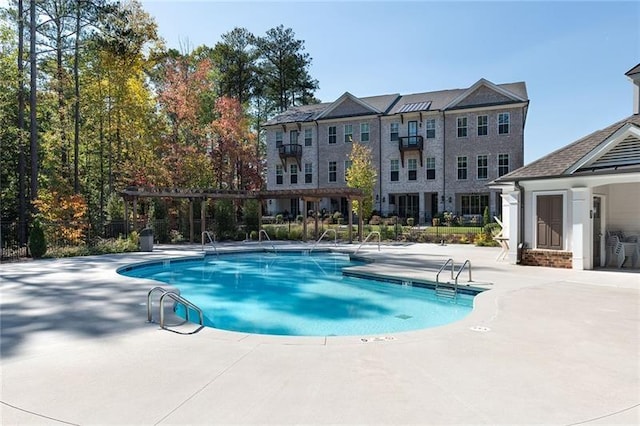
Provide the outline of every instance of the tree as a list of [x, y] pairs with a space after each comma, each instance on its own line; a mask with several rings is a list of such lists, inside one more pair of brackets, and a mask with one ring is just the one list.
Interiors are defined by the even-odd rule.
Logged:
[[236, 27], [231, 31], [222, 35], [222, 41], [217, 43], [212, 52], [211, 56], [220, 73], [218, 84], [219, 95], [236, 99], [242, 105], [249, 100], [254, 90], [257, 80], [257, 64], [258, 52], [254, 44], [255, 38], [247, 29]]
[[260, 83], [263, 87], [265, 97], [274, 103], [278, 111], [282, 112], [292, 106], [317, 102], [313, 97], [313, 93], [318, 87], [318, 81], [311, 78], [308, 72], [312, 60], [309, 54], [304, 51], [304, 41], [295, 39], [295, 34], [292, 30], [281, 25], [267, 31], [266, 36], [257, 38], [256, 43], [260, 56], [259, 68], [260, 72]]
[[[373, 210], [373, 193], [377, 176], [376, 170], [373, 164], [371, 148], [360, 143], [354, 142], [352, 148], [349, 158], [351, 165], [348, 169], [346, 174], [348, 187], [363, 190], [362, 209], [362, 213], [364, 219], [370, 217]], [[355, 200], [352, 206], [354, 212], [358, 213], [359, 207], [359, 203]]]

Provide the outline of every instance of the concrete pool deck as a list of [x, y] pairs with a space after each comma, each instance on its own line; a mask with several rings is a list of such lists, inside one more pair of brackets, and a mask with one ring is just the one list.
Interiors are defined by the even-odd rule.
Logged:
[[[0, 264], [0, 424], [339, 424], [640, 424], [640, 274], [636, 271], [580, 271], [518, 266], [495, 260], [500, 249], [458, 245], [410, 244], [402, 245], [365, 246], [360, 252], [377, 260], [366, 267], [372, 272], [433, 280], [438, 267], [450, 256], [458, 265], [467, 258], [472, 261], [474, 284], [491, 289], [477, 296], [474, 311], [462, 321], [436, 328], [381, 336], [330, 337], [287, 337], [252, 335], [205, 328], [192, 335], [173, 333], [146, 321], [146, 295], [153, 282], [119, 276], [114, 270], [123, 265], [157, 258], [201, 255], [200, 246], [157, 246], [153, 252]], [[220, 252], [244, 245], [219, 245]], [[355, 245], [341, 247], [353, 251]]]

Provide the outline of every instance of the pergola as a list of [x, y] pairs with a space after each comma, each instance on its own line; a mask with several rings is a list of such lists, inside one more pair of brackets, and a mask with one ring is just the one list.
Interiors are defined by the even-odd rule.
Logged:
[[[137, 203], [139, 198], [156, 198], [189, 199], [189, 215], [190, 241], [194, 243], [193, 202], [197, 200], [202, 200], [201, 209], [201, 224], [202, 240], [204, 244], [204, 233], [206, 229], [205, 217], [207, 200], [257, 200], [263, 203], [269, 199], [281, 199], [300, 198], [305, 202], [314, 202], [317, 209], [319, 201], [323, 198], [331, 198], [342, 197], [347, 199], [348, 211], [351, 212], [353, 199], [359, 201], [358, 222], [358, 240], [362, 241], [363, 226], [362, 207], [363, 191], [353, 188], [329, 188], [258, 191], [203, 189], [162, 188], [128, 187], [120, 193], [125, 202], [125, 213], [126, 229], [129, 229], [128, 214], [129, 203], [132, 203], [133, 222], [137, 225]], [[348, 227], [349, 243], [353, 241], [352, 229], [353, 225], [352, 215], [348, 214]], [[303, 219], [303, 237], [306, 241], [307, 231], [307, 221]], [[259, 209], [259, 225], [262, 229], [262, 209]], [[315, 214], [315, 232], [317, 235], [318, 225], [318, 215]]]

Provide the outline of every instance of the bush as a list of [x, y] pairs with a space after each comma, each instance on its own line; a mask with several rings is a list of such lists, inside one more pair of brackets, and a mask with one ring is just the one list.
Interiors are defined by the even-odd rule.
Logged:
[[250, 239], [253, 240], [258, 240], [258, 232], [260, 232], [256, 230], [252, 230], [250, 233]]
[[282, 224], [284, 221], [284, 217], [282, 213], [276, 215], [276, 224]]
[[369, 224], [372, 225], [379, 225], [381, 222], [381, 217], [377, 215], [373, 215], [369, 221]]
[[244, 203], [243, 216], [246, 229], [246, 232], [252, 233], [253, 231], [258, 232], [259, 228], [259, 213], [261, 208], [260, 203], [256, 200], [248, 200]]
[[43, 229], [39, 221], [37, 219], [34, 223], [29, 235], [28, 247], [32, 257], [36, 259], [43, 257], [47, 250], [47, 245]]
[[286, 227], [285, 226], [281, 226], [277, 228], [275, 234], [275, 239], [280, 240], [287, 240], [289, 235], [288, 236], [288, 231]]
[[408, 226], [413, 227], [414, 225], [414, 221], [416, 220], [412, 217], [408, 217], [406, 221]]
[[218, 200], [214, 206], [214, 231], [219, 240], [223, 240], [234, 239], [236, 235], [236, 227], [235, 216], [232, 202], [228, 200]]
[[490, 217], [489, 210], [488, 206], [486, 206], [483, 213], [483, 226], [484, 226], [488, 225], [491, 221]]
[[174, 244], [180, 243], [184, 241], [184, 237], [178, 230], [172, 229], [169, 233], [169, 238], [171, 243]]

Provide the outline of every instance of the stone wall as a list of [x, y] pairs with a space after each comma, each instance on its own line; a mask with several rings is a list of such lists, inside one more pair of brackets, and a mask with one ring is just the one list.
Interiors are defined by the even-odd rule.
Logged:
[[522, 259], [520, 264], [526, 266], [540, 266], [572, 269], [572, 252], [552, 250], [526, 249], [523, 253]]

